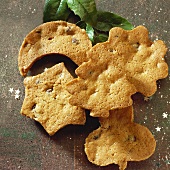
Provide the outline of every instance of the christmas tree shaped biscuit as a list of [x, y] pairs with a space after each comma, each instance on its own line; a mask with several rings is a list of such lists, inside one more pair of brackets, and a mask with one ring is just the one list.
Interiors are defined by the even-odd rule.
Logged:
[[139, 92], [146, 96], [151, 96], [156, 92], [157, 88], [156, 81], [159, 79], [165, 78], [168, 74], [168, 66], [164, 59], [167, 49], [163, 41], [159, 40], [153, 42], [149, 39], [148, 35], [148, 31], [144, 26], [139, 26], [132, 30], [127, 31], [117, 27], [111, 29], [109, 35], [109, 40], [103, 43], [99, 43], [92, 47], [90, 51], [87, 54], [90, 59], [89, 61], [82, 64], [76, 69], [76, 73], [78, 77], [67, 84], [67, 89], [72, 95], [69, 102], [73, 105], [82, 107], [91, 111], [90, 115], [96, 117], [109, 117], [109, 110], [113, 110], [119, 108], [123, 108], [132, 105], [132, 101], [131, 97], [134, 93]]

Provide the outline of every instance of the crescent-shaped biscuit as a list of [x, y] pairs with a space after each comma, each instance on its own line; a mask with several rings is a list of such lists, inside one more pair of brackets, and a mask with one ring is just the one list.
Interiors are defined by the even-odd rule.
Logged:
[[64, 55], [70, 58], [74, 62], [78, 65], [82, 63], [87, 60], [86, 52], [92, 47], [92, 44], [88, 37], [88, 36], [85, 31], [74, 24], [63, 21], [53, 21], [51, 22], [45, 23], [37, 27], [28, 34], [25, 38], [20, 48], [18, 59], [18, 63], [19, 69], [21, 75], [26, 76], [27, 73], [35, 61], [36, 61], [44, 56], [48, 54], [53, 54], [55, 53]]

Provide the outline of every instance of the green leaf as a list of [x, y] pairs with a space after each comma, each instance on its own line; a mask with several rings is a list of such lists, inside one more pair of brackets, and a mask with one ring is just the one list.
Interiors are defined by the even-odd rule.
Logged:
[[92, 26], [83, 21], [80, 21], [75, 24], [81, 28], [81, 29], [85, 29], [87, 34], [89, 38], [92, 42], [93, 44], [94, 40], [94, 30]]
[[102, 11], [98, 11], [97, 14], [97, 23], [95, 27], [95, 29], [102, 31], [109, 31], [111, 28], [116, 27], [120, 27], [126, 30], [130, 30], [134, 28], [132, 24], [124, 18], [116, 14], [108, 12]]
[[56, 14], [58, 17], [59, 18], [64, 20], [68, 20], [67, 19], [71, 12], [68, 7], [67, 2], [67, 0], [61, 0], [61, 1]]
[[89, 39], [93, 42], [94, 42], [94, 30], [92, 26], [88, 24], [86, 26], [86, 32], [88, 35]]
[[76, 23], [80, 28], [85, 29], [88, 35], [90, 40], [92, 41], [93, 45], [100, 42], [104, 42], [107, 41], [110, 29], [114, 27], [120, 27], [126, 30], [130, 30], [134, 28], [132, 24], [124, 18], [116, 14], [110, 12], [102, 11], [97, 11], [95, 1], [93, 0], [46, 0], [45, 3], [43, 21], [45, 22], [58, 20], [62, 20], [74, 23]]
[[93, 45], [94, 43], [94, 45], [98, 43], [107, 41], [108, 39], [108, 34], [106, 33], [101, 33], [97, 35], [95, 35]]
[[69, 8], [68, 9], [67, 0], [46, 0], [45, 3], [43, 17], [43, 22], [55, 21], [56, 20], [64, 20], [66, 21], [71, 12]]
[[86, 22], [87, 23], [91, 25], [95, 25], [96, 24], [97, 14], [96, 16], [97, 12], [96, 5], [94, 0], [67, 0], [68, 7], [69, 7], [71, 11], [73, 11], [75, 15], [78, 15], [81, 19], [81, 20]]
[[86, 29], [86, 22], [83, 21], [79, 21], [75, 24], [78, 26], [82, 29]]
[[67, 20], [66, 21], [71, 23], [78, 24], [76, 23], [81, 21], [81, 20], [79, 16], [74, 14], [74, 13], [75, 12], [71, 11], [70, 15], [69, 15]]

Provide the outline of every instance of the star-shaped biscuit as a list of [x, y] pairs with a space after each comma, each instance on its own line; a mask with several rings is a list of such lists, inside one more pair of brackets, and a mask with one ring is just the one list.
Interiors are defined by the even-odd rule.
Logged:
[[156, 81], [159, 79], [165, 78], [168, 74], [168, 66], [164, 59], [167, 49], [164, 43], [160, 40], [151, 42], [148, 36], [148, 31], [144, 26], [139, 26], [134, 29], [129, 31], [117, 27], [110, 30], [109, 37], [108, 41], [103, 43], [99, 43], [92, 47], [90, 51], [87, 54], [90, 59], [88, 62], [85, 62], [76, 69], [76, 73], [79, 77], [67, 84], [67, 89], [72, 95], [69, 102], [73, 105], [80, 106], [91, 111], [90, 115], [97, 117], [105, 117], [109, 116], [109, 110], [113, 110], [119, 108], [123, 108], [132, 105], [132, 101], [131, 97], [134, 93], [139, 92], [146, 96], [151, 96], [156, 92], [157, 88]]
[[52, 135], [60, 129], [65, 126], [69, 124], [78, 124], [82, 125], [86, 122], [85, 112], [82, 108], [69, 104], [69, 99], [71, 95], [68, 92], [65, 87], [65, 84], [72, 80], [74, 78], [70, 74], [65, 67], [63, 63], [60, 63], [48, 69], [44, 72], [38, 75], [31, 77], [27, 77], [24, 79], [25, 91], [25, 98], [21, 110], [21, 114], [31, 118], [39, 122], [50, 135]]
[[110, 164], [118, 164], [120, 170], [124, 170], [127, 166], [127, 161], [139, 161], [144, 160], [150, 157], [154, 153], [156, 145], [155, 139], [149, 130], [145, 127], [139, 124], [133, 122], [133, 111], [132, 106], [122, 109], [117, 109], [111, 112], [110, 116], [107, 118], [99, 118], [101, 126], [96, 130], [89, 134], [90, 135], [86, 138], [85, 147], [85, 152], [89, 161], [97, 165], [102, 166], [106, 166]]

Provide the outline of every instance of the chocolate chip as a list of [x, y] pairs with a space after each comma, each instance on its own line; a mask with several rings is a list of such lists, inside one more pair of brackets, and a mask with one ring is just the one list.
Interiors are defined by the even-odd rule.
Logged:
[[79, 44], [79, 40], [75, 38], [72, 38], [72, 43], [77, 44], [75, 45]]

